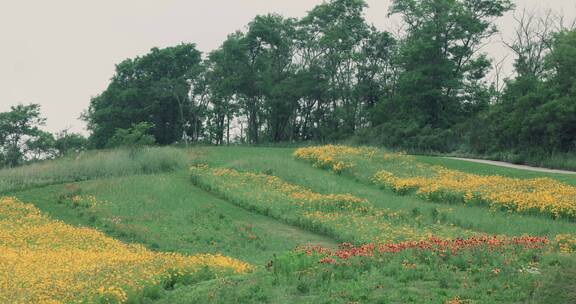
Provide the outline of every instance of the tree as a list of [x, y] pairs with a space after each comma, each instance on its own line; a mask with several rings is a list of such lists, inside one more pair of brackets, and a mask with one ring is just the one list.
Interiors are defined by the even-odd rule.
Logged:
[[193, 103], [194, 91], [192, 87], [201, 71], [201, 54], [196, 49], [194, 44], [183, 44], [163, 49], [154, 48], [144, 56], [126, 60], [116, 66], [116, 72], [108, 88], [101, 94], [92, 99], [88, 110], [83, 116], [88, 123], [88, 127], [91, 132], [90, 139], [96, 147], [104, 147], [115, 133], [117, 129], [126, 129], [137, 123], [146, 122], [155, 125], [151, 131], [159, 144], [168, 144], [194, 137], [197, 134], [190, 134], [186, 126], [195, 126], [203, 112]]
[[215, 142], [221, 144], [225, 128], [228, 139], [231, 117], [235, 113], [245, 116], [248, 124], [248, 140], [252, 143], [258, 143], [262, 138], [263, 127], [267, 128], [264, 134], [274, 141], [282, 141], [289, 137], [289, 124], [297, 106], [298, 98], [293, 96], [287, 88], [293, 75], [292, 64], [294, 48], [293, 44], [295, 28], [295, 21], [273, 14], [258, 16], [249, 24], [247, 33], [238, 32], [230, 35], [220, 48], [210, 54], [208, 64], [209, 68], [208, 75], [212, 104], [210, 126], [215, 134]]
[[0, 113], [0, 155], [2, 155], [3, 165], [10, 166], [15, 166], [21, 164], [25, 159], [27, 153], [44, 145], [48, 140], [46, 134], [38, 128], [45, 124], [45, 118], [41, 118], [40, 108], [40, 104], [31, 104], [27, 105], [19, 104], [15, 106], [11, 106], [11, 111]]
[[77, 153], [82, 151], [86, 149], [88, 145], [88, 141], [83, 135], [76, 133], [69, 132], [68, 130], [62, 130], [56, 134], [54, 145], [58, 156], [64, 156], [70, 153]]
[[393, 145], [404, 144], [413, 148], [443, 150], [449, 149], [446, 142], [434, 144], [432, 139], [435, 137], [443, 139], [447, 137], [440, 134], [475, 114], [486, 105], [490, 98], [476, 98], [483, 95], [482, 90], [487, 90], [482, 82], [490, 66], [490, 62], [486, 56], [480, 53], [483, 42], [497, 31], [493, 23], [494, 19], [513, 7], [510, 0], [394, 0], [390, 14], [400, 14], [408, 27], [406, 37], [401, 43], [398, 56], [400, 73], [395, 94], [386, 106], [386, 119], [394, 124], [412, 125], [414, 129], [428, 130], [431, 137], [418, 143], [418, 131], [412, 140], [403, 136], [390, 136], [399, 139]]
[[238, 114], [242, 82], [244, 78], [244, 72], [246, 68], [246, 52], [243, 41], [244, 37], [242, 33], [237, 32], [228, 36], [226, 40], [220, 48], [210, 53], [206, 63], [207, 69], [205, 77], [210, 97], [211, 108], [209, 111], [209, 117], [208, 121], [211, 138], [217, 144], [222, 144], [225, 131], [228, 144], [230, 140], [230, 124], [236, 114]]
[[356, 58], [358, 66], [357, 77], [357, 83], [354, 89], [354, 97], [361, 104], [358, 125], [364, 128], [372, 127], [382, 122], [381, 118], [379, 105], [382, 100], [388, 99], [393, 95], [397, 71], [393, 61], [397, 47], [397, 41], [387, 32], [379, 32], [375, 28], [371, 28], [369, 37], [363, 42], [362, 47]]
[[517, 78], [509, 81], [502, 97], [502, 102], [493, 106], [483, 119], [482, 124], [486, 127], [475, 132], [475, 136], [483, 138], [473, 148], [479, 152], [509, 151], [521, 154], [535, 154], [541, 156], [556, 152], [576, 152], [576, 30], [556, 33], [550, 43], [550, 51], [545, 54], [538, 64], [542, 66], [540, 72], [534, 73], [535, 70], [527, 70], [524, 65], [525, 59], [522, 54], [518, 54]]
[[109, 140], [108, 145], [109, 148], [122, 147], [136, 148], [144, 146], [152, 145], [155, 143], [155, 139], [153, 135], [149, 134], [150, 130], [154, 127], [152, 124], [146, 122], [142, 122], [137, 124], [133, 124], [130, 128], [124, 129], [121, 128], [117, 129], [113, 137]]
[[503, 42], [515, 53], [516, 57], [514, 65], [518, 78], [525, 77], [533, 77], [540, 78], [544, 76], [545, 66], [544, 57], [552, 51], [556, 33], [565, 31], [569, 31], [576, 28], [576, 19], [571, 23], [566, 23], [564, 18], [560, 15], [556, 15], [550, 10], [546, 11], [543, 15], [538, 16], [536, 11], [529, 11], [524, 9], [521, 14], [513, 15], [516, 22], [515, 34], [512, 41]]
[[308, 71], [302, 75], [313, 81], [316, 84], [308, 86], [309, 91], [306, 97], [312, 106], [302, 108], [307, 111], [301, 114], [308, 119], [312, 119], [312, 123], [306, 123], [306, 127], [313, 127], [313, 139], [320, 140], [341, 138], [347, 135], [352, 135], [358, 126], [360, 105], [359, 100], [353, 96], [356, 82], [357, 66], [357, 57], [364, 40], [368, 39], [370, 32], [363, 15], [364, 10], [367, 6], [364, 0], [333, 0], [317, 6], [312, 10], [300, 22], [299, 37], [302, 50], [300, 51], [301, 65]]
[[285, 141], [290, 137], [289, 125], [295, 113], [299, 97], [294, 96], [291, 85], [294, 74], [293, 63], [295, 28], [295, 20], [284, 18], [278, 15], [257, 16], [250, 24], [246, 39], [250, 52], [255, 54], [254, 63], [256, 78], [256, 87], [261, 99], [261, 107], [260, 124], [265, 121], [270, 141], [276, 142]]
[[33, 160], [38, 160], [51, 158], [56, 156], [55, 145], [55, 138], [51, 133], [40, 130], [34, 137], [31, 137], [26, 140], [26, 154], [28, 159]]

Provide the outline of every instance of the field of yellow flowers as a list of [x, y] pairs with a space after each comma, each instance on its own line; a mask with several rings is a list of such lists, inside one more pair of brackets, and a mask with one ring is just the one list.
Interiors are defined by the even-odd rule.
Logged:
[[152, 252], [139, 245], [128, 245], [111, 238], [93, 229], [76, 227], [48, 218], [32, 205], [23, 203], [13, 198], [5, 197], [0, 199], [0, 303], [76, 303], [101, 301], [107, 303], [122, 303], [128, 300], [129, 295], [140, 293], [144, 288], [176, 280], [180, 277], [189, 276], [200, 270], [208, 270], [215, 274], [244, 273], [251, 269], [250, 265], [228, 257], [219, 255], [202, 255], [188, 256], [172, 253], [160, 253]]
[[471, 204], [487, 205], [492, 208], [509, 210], [521, 213], [546, 214], [556, 218], [560, 217], [572, 219], [576, 218], [576, 187], [548, 178], [522, 179], [499, 176], [485, 176], [463, 172], [417, 162], [413, 157], [400, 153], [390, 153], [372, 148], [359, 148], [329, 145], [325, 146], [303, 148], [296, 150], [294, 156], [298, 159], [311, 162], [316, 167], [327, 168], [337, 173], [348, 171], [353, 174], [360, 175], [365, 174], [357, 171], [369, 168], [376, 171], [370, 173], [371, 180], [378, 185], [390, 188], [399, 193], [414, 192], [426, 199], [444, 202], [458, 201]]

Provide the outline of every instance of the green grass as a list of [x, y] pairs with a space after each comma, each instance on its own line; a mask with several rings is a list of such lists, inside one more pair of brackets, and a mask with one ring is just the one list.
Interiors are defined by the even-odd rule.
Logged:
[[[442, 203], [426, 201], [413, 195], [399, 195], [390, 190], [379, 188], [365, 181], [346, 174], [338, 175], [328, 171], [314, 168], [308, 163], [296, 160], [292, 156], [293, 149], [236, 147], [232, 148], [222, 147], [199, 148], [197, 161], [206, 163], [213, 167], [228, 167], [243, 171], [262, 172], [277, 176], [289, 182], [307, 187], [319, 193], [349, 193], [358, 197], [367, 199], [375, 206], [392, 210], [407, 211], [425, 217], [429, 221], [441, 221], [447, 225], [453, 225], [472, 230], [492, 234], [516, 235], [529, 234], [553, 237], [557, 234], [566, 233], [576, 233], [576, 226], [573, 222], [562, 220], [553, 221], [547, 217], [512, 213], [489, 209], [478, 206], [466, 206], [458, 204], [449, 205]], [[438, 218], [438, 212], [443, 215]]]
[[[459, 253], [454, 255], [439, 256], [431, 252], [414, 250], [393, 254], [384, 254], [373, 257], [355, 257], [333, 265], [317, 263], [319, 256], [294, 253], [278, 257], [268, 271], [242, 277], [209, 281], [197, 285], [178, 289], [159, 302], [162, 303], [443, 303], [458, 298], [465, 302], [480, 303], [549, 303], [541, 301], [544, 297], [533, 297], [538, 290], [540, 274], [517, 271], [522, 269], [540, 253], [536, 250], [502, 252], [495, 255], [485, 249]], [[568, 265], [569, 261], [557, 265], [557, 256], [550, 256], [543, 260], [536, 260], [536, 264], [548, 265], [552, 263], [556, 265], [546, 270]]]
[[100, 201], [106, 201], [101, 208], [94, 211], [81, 207], [73, 208], [60, 202], [62, 195], [68, 193], [72, 187], [65, 185], [54, 185], [13, 194], [23, 202], [31, 202], [52, 217], [74, 224], [94, 227], [124, 241], [141, 243], [152, 249], [162, 251], [174, 251], [182, 253], [220, 253], [263, 266], [273, 255], [288, 251], [299, 245], [311, 243], [318, 244], [335, 245], [330, 239], [278, 222], [273, 219], [246, 211], [191, 185], [186, 172], [176, 172], [151, 175], [138, 175], [81, 182], [75, 183], [74, 192], [84, 196], [93, 195]]
[[140, 150], [89, 151], [76, 156], [37, 163], [26, 166], [0, 170], [0, 194], [47, 185], [68, 182], [79, 181], [116, 176], [123, 176], [137, 174], [149, 174], [169, 171], [185, 167], [189, 160], [189, 156], [181, 149], [165, 147], [163, 148], [144, 148]]
[[374, 242], [385, 242], [426, 238], [432, 234], [443, 238], [470, 235], [469, 231], [437, 223], [431, 220], [423, 222], [422, 217], [416, 217], [408, 209], [401, 212], [395, 212], [376, 207], [368, 201], [349, 195], [333, 196], [323, 195], [305, 188], [267, 174], [253, 174], [232, 170], [224, 171], [207, 167], [194, 167], [190, 171], [193, 183], [207, 190], [218, 194], [241, 207], [275, 218], [304, 229], [328, 236], [340, 242], [359, 244]]
[[498, 175], [515, 178], [525, 179], [547, 177], [567, 184], [576, 186], [576, 175], [570, 174], [548, 173], [501, 167], [493, 165], [477, 163], [460, 160], [446, 158], [433, 156], [415, 156], [416, 160], [433, 165], [437, 165], [452, 169], [466, 172], [481, 175]]
[[[226, 167], [245, 172], [265, 173], [323, 194], [348, 193], [367, 200], [376, 207], [402, 212], [424, 223], [453, 226], [480, 232], [513, 236], [527, 234], [553, 237], [557, 234], [576, 234], [576, 225], [572, 222], [550, 219], [545, 217], [492, 211], [487, 208], [425, 201], [414, 195], [399, 195], [390, 190], [380, 189], [360, 177], [320, 170], [292, 157], [293, 148], [201, 147], [187, 150], [172, 148], [156, 148], [139, 155], [123, 151], [95, 152], [85, 155], [81, 160], [65, 159], [14, 169], [0, 171], [0, 191], [34, 204], [53, 218], [75, 225], [94, 227], [125, 242], [140, 243], [154, 250], [186, 253], [217, 252], [255, 264], [258, 269], [252, 274], [214, 279], [186, 286], [176, 285], [167, 290], [154, 290], [154, 300], [141, 298], [144, 303], [442, 303], [456, 297], [478, 303], [570, 303], [574, 298], [570, 290], [575, 277], [572, 257], [545, 256], [517, 253], [506, 260], [505, 255], [483, 255], [479, 252], [443, 259], [437, 256], [400, 255], [378, 260], [355, 259], [350, 265], [326, 265], [292, 250], [297, 246], [312, 243], [334, 248], [335, 240], [232, 204], [234, 198], [242, 193], [230, 193], [226, 196], [201, 189], [191, 184], [189, 171], [184, 169], [190, 163], [205, 163], [212, 167]], [[575, 185], [576, 177], [545, 174], [437, 158], [417, 157], [423, 161], [477, 174], [498, 174], [517, 178], [549, 177]], [[72, 195], [95, 196], [100, 203], [97, 208], [75, 207], [69, 202]], [[532, 261], [542, 275], [518, 273]], [[418, 266], [414, 270], [403, 267], [404, 262], [414, 263]], [[245, 192], [258, 192], [256, 187], [246, 187]], [[494, 267], [503, 271], [499, 276], [494, 275]], [[369, 177], [371, 168], [365, 168]]]

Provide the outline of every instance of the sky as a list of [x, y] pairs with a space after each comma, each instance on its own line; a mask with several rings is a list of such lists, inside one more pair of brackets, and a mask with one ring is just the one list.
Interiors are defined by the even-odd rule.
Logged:
[[[0, 0], [0, 112], [9, 110], [10, 106], [20, 103], [37, 103], [41, 105], [43, 114], [47, 119], [46, 131], [54, 132], [65, 129], [86, 134], [85, 125], [78, 117], [88, 106], [91, 98], [105, 90], [114, 72], [115, 65], [125, 59], [145, 54], [153, 47], [165, 47], [185, 42], [194, 42], [202, 52], [208, 52], [219, 47], [229, 33], [246, 29], [246, 25], [258, 14], [277, 13], [292, 17], [302, 17], [322, 0], [132, 0], [101, 0], [97, 1], [77, 0]], [[485, 49], [496, 60], [507, 57], [507, 69], [510, 69], [513, 58], [501, 41], [511, 37], [514, 30], [513, 11], [496, 21], [501, 31]], [[549, 9], [561, 13], [568, 19], [576, 19], [576, 0], [515, 0], [517, 13], [524, 8], [541, 11]], [[396, 30], [400, 23], [398, 18], [388, 19], [389, 0], [367, 0], [369, 7], [366, 11], [367, 20], [381, 30]]]

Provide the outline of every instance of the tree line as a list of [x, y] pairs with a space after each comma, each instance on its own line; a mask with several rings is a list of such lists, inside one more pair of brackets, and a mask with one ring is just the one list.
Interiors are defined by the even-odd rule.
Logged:
[[[41, 116], [39, 104], [19, 104], [11, 107], [9, 111], [0, 113], [0, 167], [13, 167], [31, 162], [57, 158], [77, 154], [94, 147], [88, 138], [79, 133], [71, 132], [67, 129], [52, 133], [40, 129], [45, 126], [46, 118]], [[141, 147], [156, 144], [154, 136], [149, 134], [152, 125], [146, 122], [142, 122], [133, 125], [127, 129], [117, 129], [113, 136], [108, 140], [107, 148], [115, 148], [119, 147], [130, 148], [134, 151]]]
[[402, 30], [397, 33], [379, 30], [365, 21], [364, 12], [368, 4], [363, 0], [331, 0], [314, 7], [302, 18], [290, 18], [275, 14], [256, 16], [243, 31], [231, 33], [219, 48], [203, 56], [192, 42], [162, 49], [153, 48], [148, 54], [119, 62], [107, 90], [92, 99], [83, 117], [90, 132], [89, 145], [95, 149], [120, 145], [123, 141], [168, 144], [208, 143], [213, 144], [241, 143], [330, 142], [349, 140], [362, 144], [374, 144], [413, 151], [466, 152], [484, 154], [500, 151], [549, 153], [576, 151], [576, 29], [550, 14], [543, 17], [530, 14], [517, 15], [517, 30], [515, 38], [506, 42], [515, 56], [514, 77], [502, 77], [499, 66], [482, 49], [498, 31], [495, 20], [514, 8], [511, 0], [393, 0], [389, 13], [402, 19]]
[[0, 112], [0, 168], [5, 167], [13, 167], [21, 164], [27, 161], [39, 160], [64, 156], [72, 152], [79, 152], [85, 149], [88, 145], [88, 140], [80, 134], [63, 130], [54, 134], [41, 130], [41, 127], [45, 125], [46, 118], [41, 117], [40, 109], [40, 105], [36, 104], [32, 104], [26, 105], [20, 104], [11, 107], [10, 111], [4, 112]]

